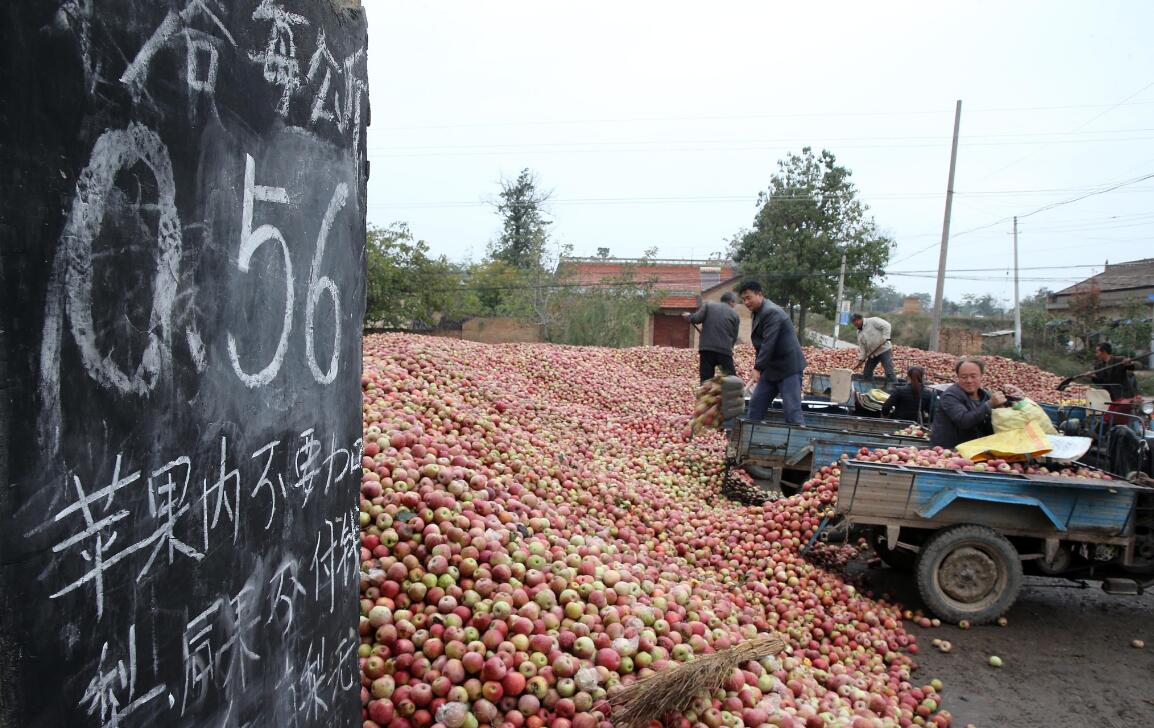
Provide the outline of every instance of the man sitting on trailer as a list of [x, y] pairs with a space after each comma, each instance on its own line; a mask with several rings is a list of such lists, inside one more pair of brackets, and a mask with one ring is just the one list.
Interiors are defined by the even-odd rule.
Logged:
[[775, 396], [781, 394], [786, 424], [804, 426], [801, 402], [801, 376], [807, 364], [791, 320], [782, 308], [764, 296], [761, 285], [756, 281], [745, 281], [738, 286], [742, 302], [753, 315], [751, 341], [756, 351], [753, 377], [754, 389], [749, 406], [749, 420], [762, 420]]
[[931, 438], [931, 445], [954, 449], [958, 444], [994, 434], [991, 416], [993, 408], [1006, 406], [1007, 398], [999, 391], [987, 391], [981, 387], [985, 368], [984, 362], [979, 358], [961, 357], [955, 367], [957, 382], [943, 392], [938, 401]]
[[736, 371], [732, 353], [739, 331], [740, 319], [735, 310], [737, 298], [735, 293], [728, 291], [721, 296], [721, 302], [705, 301], [699, 309], [692, 314], [687, 312], [682, 314], [692, 324], [700, 324], [699, 349], [699, 373], [701, 383], [712, 378], [719, 367], [724, 375], [735, 375]]

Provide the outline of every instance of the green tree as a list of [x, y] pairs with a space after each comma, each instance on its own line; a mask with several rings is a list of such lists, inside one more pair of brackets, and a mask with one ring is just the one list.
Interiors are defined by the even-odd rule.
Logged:
[[984, 317], [988, 318], [1005, 316], [1006, 311], [1002, 306], [1000, 301], [991, 294], [985, 294], [981, 296], [974, 294], [964, 294], [960, 308], [961, 312], [967, 315]]
[[867, 291], [884, 272], [894, 244], [889, 238], [879, 233], [872, 217], [867, 216], [868, 207], [860, 201], [849, 170], [837, 164], [835, 156], [825, 149], [818, 155], [808, 146], [778, 162], [778, 170], [771, 178], [768, 190], [760, 192], [752, 229], [740, 232], [732, 242], [731, 254], [745, 272], [762, 278], [768, 294], [783, 306], [799, 306], [798, 330], [804, 332], [807, 310], [816, 309], [832, 316], [841, 256], [846, 255], [846, 290]]
[[542, 207], [550, 198], [552, 193], [539, 191], [535, 174], [526, 168], [522, 170], [515, 181], [502, 180], [496, 209], [502, 220], [502, 231], [500, 237], [490, 246], [489, 257], [522, 270], [533, 270], [543, 266], [549, 239], [548, 226], [552, 224], [546, 217]]
[[1049, 315], [1046, 309], [1046, 305], [1050, 291], [1045, 288], [1041, 288], [1031, 296], [1023, 299], [1020, 302], [1023, 348], [1040, 348], [1045, 346]]
[[527, 309], [525, 303], [530, 282], [530, 273], [517, 268], [502, 260], [489, 259], [470, 268], [470, 283], [477, 300], [477, 314], [488, 316], [503, 316], [524, 317]]
[[875, 288], [871, 294], [867, 296], [865, 307], [872, 312], [889, 312], [900, 308], [904, 302], [905, 295], [891, 286], [881, 286]]
[[[504, 294], [500, 296], [499, 307], [510, 315], [537, 323], [548, 340], [556, 315], [556, 307], [551, 304], [557, 290], [556, 266], [569, 247], [551, 239], [548, 228], [553, 223], [546, 219], [543, 207], [552, 194], [538, 189], [536, 176], [529, 170], [524, 168], [515, 181], [503, 180], [496, 209], [502, 220], [502, 233], [490, 246], [488, 264], [501, 264], [521, 274], [521, 283], [516, 289], [506, 286]], [[485, 296], [490, 304], [497, 303], [496, 288], [489, 288]], [[497, 268], [494, 275], [509, 276], [508, 270]]]
[[366, 239], [367, 296], [365, 321], [374, 325], [392, 328], [424, 328], [435, 323], [439, 315], [453, 315], [469, 303], [457, 290], [465, 286], [461, 272], [444, 257], [430, 258], [427, 243], [414, 238], [406, 223], [395, 222], [384, 228], [369, 226]]
[[1149, 350], [1151, 338], [1151, 328], [1150, 309], [1149, 304], [1138, 300], [1134, 300], [1119, 306], [1118, 320], [1110, 322], [1109, 339], [1114, 345], [1116, 354], [1125, 355], [1131, 355]]

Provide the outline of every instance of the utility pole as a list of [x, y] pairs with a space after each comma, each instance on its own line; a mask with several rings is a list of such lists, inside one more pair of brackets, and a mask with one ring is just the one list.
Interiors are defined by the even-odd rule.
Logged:
[[936, 288], [934, 302], [934, 307], [929, 346], [931, 351], [937, 351], [939, 347], [939, 341], [943, 303], [944, 283], [953, 195], [962, 101], [957, 99], [956, 106], [951, 154], [948, 177], [946, 200]]
[[846, 261], [846, 256], [843, 251], [841, 258], [841, 265], [838, 282], [837, 295], [835, 305], [835, 319], [833, 335], [833, 348], [838, 348], [839, 334], [841, 324], [842, 312], [842, 302], [844, 286], [844, 281]]
[[1014, 269], [1014, 338], [1015, 350], [1020, 356], [1022, 349], [1022, 334], [1019, 289], [1018, 244], [1018, 235], [1017, 216], [1013, 217], [1013, 247]]

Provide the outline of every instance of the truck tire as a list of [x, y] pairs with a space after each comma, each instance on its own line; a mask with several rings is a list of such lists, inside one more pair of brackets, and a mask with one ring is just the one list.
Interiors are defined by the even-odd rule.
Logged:
[[908, 573], [914, 570], [918, 556], [915, 552], [905, 549], [898, 548], [890, 549], [886, 540], [886, 528], [882, 526], [877, 526], [869, 530], [868, 540], [874, 551], [881, 560], [890, 567], [895, 570]]
[[990, 528], [974, 525], [958, 525], [938, 531], [924, 545], [918, 557], [915, 571], [918, 589], [924, 602], [938, 616], [945, 621], [955, 623], [966, 620], [974, 624], [988, 623], [1005, 613], [1016, 599], [1022, 584], [1023, 570], [1017, 551], [1005, 537]]

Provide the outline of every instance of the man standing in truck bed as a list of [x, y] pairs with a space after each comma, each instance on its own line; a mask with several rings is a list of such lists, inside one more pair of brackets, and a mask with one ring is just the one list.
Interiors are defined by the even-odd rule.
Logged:
[[738, 289], [743, 303], [753, 315], [751, 341], [756, 351], [753, 380], [755, 386], [749, 404], [749, 420], [762, 420], [774, 398], [779, 394], [782, 398], [785, 422], [791, 425], [804, 426], [801, 402], [801, 377], [806, 365], [805, 357], [788, 314], [780, 307], [764, 296], [761, 285], [756, 281], [744, 281]]
[[737, 337], [741, 320], [735, 310], [737, 297], [733, 292], [726, 292], [721, 297], [721, 302], [707, 301], [693, 314], [685, 313], [681, 314], [693, 324], [700, 324], [699, 349], [699, 373], [701, 383], [715, 376], [715, 369], [720, 368], [724, 375], [735, 375], [736, 371], [732, 353]]
[[860, 313], [854, 313], [850, 321], [858, 331], [859, 365], [864, 363], [863, 375], [872, 380], [878, 364], [882, 364], [887, 383], [892, 384], [895, 380], [892, 358], [891, 327], [889, 322], [879, 317], [864, 318]]

